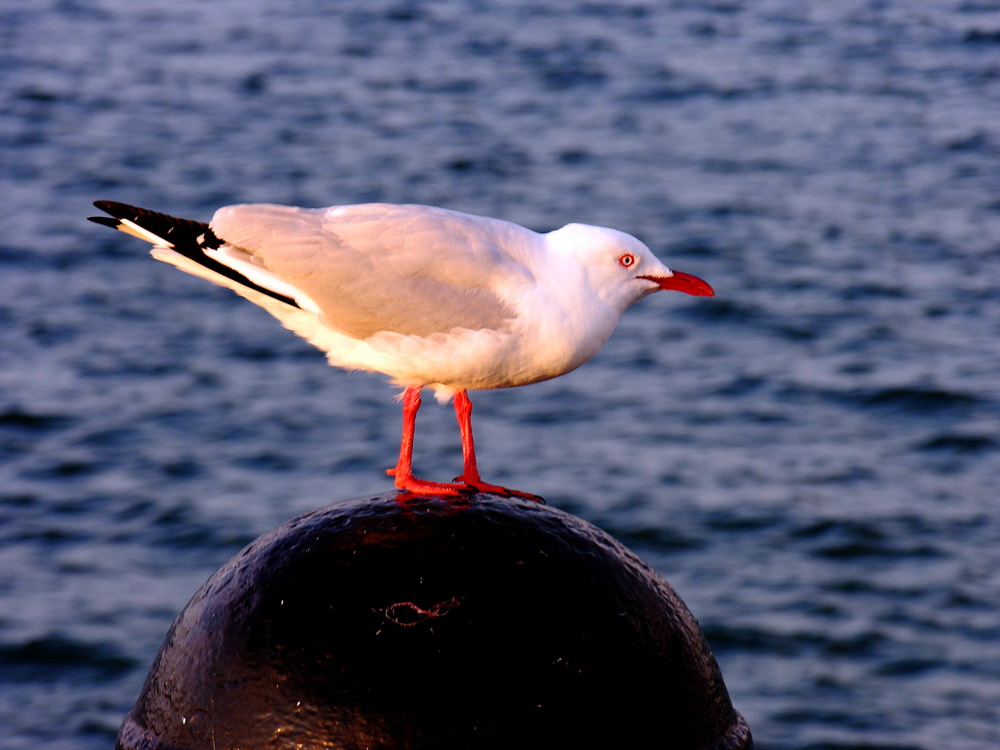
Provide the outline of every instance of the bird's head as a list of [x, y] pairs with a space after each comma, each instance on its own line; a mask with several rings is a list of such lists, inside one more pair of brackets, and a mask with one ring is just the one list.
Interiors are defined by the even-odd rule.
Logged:
[[614, 229], [581, 224], [571, 224], [549, 233], [547, 242], [571, 255], [580, 263], [593, 290], [600, 297], [617, 304], [623, 310], [642, 298], [656, 291], [673, 290], [696, 296], [714, 296], [715, 292], [709, 284], [698, 277], [670, 269], [657, 259], [645, 244], [630, 235]]

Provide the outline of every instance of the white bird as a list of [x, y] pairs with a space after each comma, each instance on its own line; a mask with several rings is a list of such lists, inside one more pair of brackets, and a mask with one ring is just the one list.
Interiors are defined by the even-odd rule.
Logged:
[[[564, 375], [592, 358], [607, 341], [627, 307], [659, 290], [675, 290], [698, 296], [714, 296], [714, 290], [700, 278], [668, 269], [637, 238], [610, 228], [573, 223], [543, 235], [506, 221], [420, 205], [361, 204], [315, 209], [265, 204], [228, 206], [218, 209], [208, 225], [110, 201], [94, 203], [113, 218], [91, 216], [91, 220], [151, 242], [153, 257], [232, 290], [273, 314], [282, 324], [325, 352], [330, 364], [347, 369], [381, 372], [402, 388], [403, 427], [399, 459], [391, 474], [397, 488], [414, 493], [455, 495], [474, 491], [539, 498], [482, 481], [477, 465], [467, 390], [520, 386]], [[453, 396], [462, 442], [463, 472], [452, 484], [416, 479], [411, 468], [415, 423], [422, 387], [432, 388], [441, 403]]]

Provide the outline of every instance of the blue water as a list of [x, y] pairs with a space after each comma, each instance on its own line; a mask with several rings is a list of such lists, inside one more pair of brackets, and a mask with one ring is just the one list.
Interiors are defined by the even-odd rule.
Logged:
[[[378, 200], [437, 204], [548, 230], [572, 221], [611, 225], [642, 237], [670, 265], [710, 280], [717, 299], [656, 295], [630, 311], [606, 349], [583, 369], [553, 382], [475, 397], [481, 465], [486, 478], [534, 492], [615, 534], [667, 577], [702, 622], [734, 700], [763, 749], [1000, 748], [1000, 121], [1000, 3], [995, 0], [742, 0], [566, 3], [519, 0], [276, 2], [169, 0], [5, 0], [0, 18], [0, 747], [13, 750], [108, 749], [173, 618], [210, 573], [251, 539], [296, 514], [341, 499], [387, 490], [398, 439], [399, 409], [382, 378], [335, 371], [312, 349], [238, 297], [150, 260], [140, 242], [85, 222], [93, 198], [117, 199], [201, 220], [226, 202], [267, 201], [311, 205]], [[442, 479], [458, 473], [458, 443], [451, 412], [427, 406], [418, 429], [418, 471]]]

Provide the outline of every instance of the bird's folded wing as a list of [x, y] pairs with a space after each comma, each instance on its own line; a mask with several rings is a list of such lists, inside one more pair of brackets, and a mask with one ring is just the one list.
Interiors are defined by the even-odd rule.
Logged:
[[514, 316], [514, 310], [499, 297], [496, 290], [529, 273], [523, 264], [524, 253], [529, 253], [538, 235], [514, 224], [430, 207], [371, 204], [315, 209], [260, 204], [228, 206], [217, 211], [211, 223], [212, 230], [225, 244], [218, 258], [251, 273], [256, 268], [308, 297], [328, 327], [361, 339], [386, 330], [406, 335], [429, 336], [456, 328], [497, 329]]

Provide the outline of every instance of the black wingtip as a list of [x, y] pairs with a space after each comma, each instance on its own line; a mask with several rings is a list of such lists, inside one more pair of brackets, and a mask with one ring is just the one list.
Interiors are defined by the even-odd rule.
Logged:
[[[257, 284], [237, 271], [205, 253], [205, 249], [217, 249], [225, 243], [212, 232], [207, 223], [183, 219], [127, 204], [106, 200], [94, 201], [94, 206], [113, 217], [87, 217], [90, 221], [116, 229], [126, 227], [125, 232], [139, 236], [128, 228], [128, 224], [135, 224], [149, 235], [164, 239], [173, 250], [211, 271], [293, 307], [299, 307], [296, 300]], [[147, 236], [142, 237], [148, 241], [158, 244]]]
[[120, 225], [118, 219], [102, 216], [94, 216], [92, 217], [87, 217], [88, 220], [107, 227], [116, 228]]
[[142, 210], [131, 205], [109, 200], [97, 200], [92, 204], [97, 208], [109, 214], [117, 219], [125, 218], [130, 214], [136, 214]]

